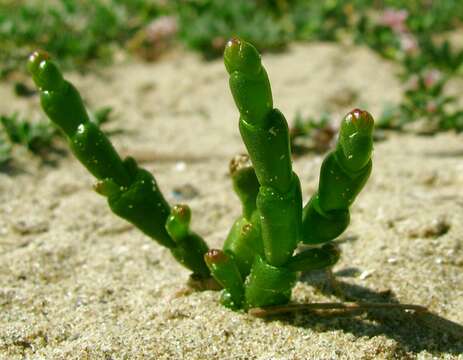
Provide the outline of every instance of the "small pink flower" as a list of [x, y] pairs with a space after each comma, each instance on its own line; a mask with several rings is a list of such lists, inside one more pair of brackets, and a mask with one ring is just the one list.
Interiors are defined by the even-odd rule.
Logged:
[[386, 9], [383, 13], [380, 19], [380, 23], [385, 26], [390, 27], [394, 32], [399, 33], [403, 33], [408, 32], [406, 21], [408, 17], [408, 12], [405, 10]]
[[154, 43], [158, 41], [161, 41], [165, 39], [172, 38], [177, 32], [178, 28], [177, 23], [175, 18], [170, 16], [163, 16], [153, 21], [147, 26], [146, 31], [146, 36], [149, 41]]
[[419, 49], [418, 44], [416, 39], [412, 34], [408, 33], [403, 33], [400, 37], [400, 46], [403, 51], [408, 54], [412, 55], [417, 53]]

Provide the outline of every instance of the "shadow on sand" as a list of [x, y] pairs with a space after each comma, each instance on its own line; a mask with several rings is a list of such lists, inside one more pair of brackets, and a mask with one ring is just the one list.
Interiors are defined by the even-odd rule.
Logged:
[[[328, 315], [311, 312], [299, 312], [290, 314], [271, 316], [269, 320], [277, 318], [292, 325], [307, 328], [318, 331], [340, 330], [351, 333], [358, 337], [372, 337], [382, 335], [389, 337], [397, 342], [397, 353], [406, 356], [407, 351], [417, 353], [425, 351], [439, 355], [444, 353], [455, 355], [463, 355], [463, 326], [432, 313], [417, 313], [391, 309], [375, 309], [362, 313], [348, 312], [344, 314], [338, 312]], [[348, 277], [355, 273], [355, 269], [344, 269], [337, 272], [336, 291], [330, 286], [326, 286], [329, 281], [326, 271], [316, 271], [303, 274], [300, 280], [306, 284], [313, 286], [325, 295], [342, 294], [340, 300], [345, 301], [363, 303], [399, 303], [394, 294], [390, 291], [377, 292], [361, 286], [351, 284], [338, 279], [342, 277]]]

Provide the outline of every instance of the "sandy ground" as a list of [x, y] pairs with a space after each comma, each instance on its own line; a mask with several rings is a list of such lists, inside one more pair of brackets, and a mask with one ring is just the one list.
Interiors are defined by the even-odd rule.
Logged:
[[[302, 313], [264, 320], [227, 310], [218, 303], [219, 292], [188, 292], [184, 286], [189, 273], [172, 260], [167, 251], [109, 212], [104, 199], [91, 190], [93, 180], [73, 157], [57, 156], [46, 164], [17, 148], [13, 165], [0, 176], [0, 359], [322, 359], [463, 358], [463, 135], [447, 134], [428, 137], [388, 134], [386, 140], [375, 145], [373, 176], [352, 209], [352, 224], [340, 240], [343, 256], [334, 269], [344, 296], [359, 301], [387, 301], [422, 304], [436, 315], [420, 317], [409, 314], [377, 312], [355, 317], [321, 317]], [[211, 246], [219, 248], [240, 208], [227, 176], [228, 159], [243, 149], [237, 128], [237, 113], [228, 90], [227, 77], [221, 61], [204, 63], [189, 53], [154, 64], [121, 63], [93, 76], [70, 75], [91, 107], [113, 105], [117, 116], [105, 129], [124, 131], [111, 137], [120, 152], [135, 154], [155, 176], [170, 202], [187, 202], [193, 208], [193, 228], [205, 237]], [[396, 69], [367, 50], [336, 45], [316, 44], [292, 47], [287, 53], [266, 55], [264, 59], [273, 85], [275, 103], [291, 120], [297, 111], [312, 115], [326, 108], [340, 115], [355, 106], [364, 106], [378, 116], [383, 102], [399, 100], [401, 91], [394, 75]], [[294, 302], [337, 301], [321, 273], [303, 275], [292, 293]], [[295, 160], [294, 166], [301, 178], [305, 200], [316, 188], [322, 156], [310, 153]], [[37, 98], [19, 100], [13, 97], [9, 83], [0, 86], [2, 114], [17, 110], [39, 117]]]

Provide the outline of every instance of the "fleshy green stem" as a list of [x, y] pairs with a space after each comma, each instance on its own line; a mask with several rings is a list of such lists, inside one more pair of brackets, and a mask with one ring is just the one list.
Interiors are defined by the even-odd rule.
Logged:
[[235, 309], [241, 308], [242, 306], [244, 296], [243, 289], [243, 281], [239, 270], [231, 257], [220, 250], [212, 249], [207, 252], [204, 256], [206, 263], [215, 279], [224, 287], [222, 298], [222, 303], [226, 306]]
[[237, 106], [240, 112], [240, 131], [250, 157], [260, 185], [260, 189], [257, 198], [257, 208], [260, 213], [261, 224], [265, 258], [268, 263], [276, 266], [283, 265], [292, 254], [296, 246], [300, 235], [302, 204], [299, 180], [292, 170], [290, 152], [288, 126], [284, 117], [278, 110], [272, 108], [273, 103], [270, 86], [267, 74], [261, 63], [260, 55], [252, 45], [240, 39], [233, 39], [227, 44], [224, 55], [225, 66], [230, 76], [230, 87]]
[[[156, 183], [154, 177], [147, 171], [138, 167], [134, 159], [129, 157], [123, 161], [118, 154], [107, 137], [89, 118], [79, 93], [73, 85], [64, 79], [58, 68], [45, 52], [35, 52], [29, 57], [28, 68], [40, 92], [42, 108], [51, 120], [62, 129], [66, 136], [71, 150], [81, 163], [99, 180], [95, 186], [97, 192], [107, 197], [108, 203], [113, 212], [133, 224], [157, 242], [170, 249], [174, 256], [185, 266], [193, 271], [196, 275], [204, 277], [209, 276], [209, 271], [202, 257], [207, 250], [207, 246], [201, 238], [195, 234], [189, 232], [188, 227], [181, 218], [176, 226], [171, 224], [180, 216], [174, 208], [172, 215], [170, 207]], [[165, 225], [170, 214], [173, 220], [169, 222], [172, 238], [166, 230]], [[177, 232], [182, 226], [186, 227], [183, 234]]]
[[256, 201], [259, 190], [259, 183], [249, 158], [247, 155], [238, 155], [231, 160], [229, 168], [231, 177], [233, 182], [233, 189], [238, 196], [242, 204], [242, 214], [245, 219], [250, 220], [256, 209]]
[[303, 235], [302, 239], [305, 243], [312, 244], [322, 243], [332, 240], [341, 234], [349, 224], [349, 208], [367, 181], [372, 169], [371, 155], [373, 146], [372, 136], [374, 124], [372, 116], [366, 111], [354, 109], [345, 116], [341, 124], [340, 134], [336, 149], [326, 157], [321, 167], [318, 193], [314, 194], [308, 204], [304, 207], [303, 214], [302, 231]]
[[261, 127], [265, 125], [266, 117], [267, 113], [273, 108], [272, 95], [269, 80], [266, 71], [261, 65], [261, 61], [259, 53], [252, 45], [237, 38], [229, 40], [224, 53], [224, 60], [225, 66], [230, 76], [230, 88], [240, 113], [242, 119], [247, 123]]
[[261, 257], [257, 255], [250, 274], [246, 280], [245, 298], [246, 300], [246, 308], [285, 304], [290, 300], [292, 289], [296, 281], [296, 272], [290, 270], [284, 267], [276, 267], [269, 264]]
[[335, 244], [329, 243], [320, 248], [308, 249], [299, 253], [291, 258], [285, 266], [291, 271], [307, 271], [321, 269], [332, 266], [337, 263], [340, 257], [340, 250]]
[[263, 255], [264, 251], [262, 242], [260, 214], [256, 206], [256, 201], [259, 190], [259, 184], [255, 172], [247, 155], [238, 155], [232, 159], [229, 166], [234, 189], [242, 204], [242, 215], [234, 223], [224, 243], [223, 250], [234, 255], [234, 259], [238, 267], [243, 278], [248, 275], [256, 255]]
[[209, 270], [204, 261], [204, 254], [208, 251], [208, 247], [204, 240], [198, 235], [190, 230], [189, 227], [191, 216], [191, 211], [187, 205], [177, 205], [173, 207], [165, 225], [168, 233], [178, 246], [172, 247], [171, 252], [178, 261], [186, 267], [193, 271], [193, 273], [201, 276], [205, 279], [209, 274]]

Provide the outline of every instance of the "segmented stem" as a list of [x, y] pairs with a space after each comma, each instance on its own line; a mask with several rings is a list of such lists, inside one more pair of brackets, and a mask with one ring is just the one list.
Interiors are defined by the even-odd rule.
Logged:
[[[95, 187], [96, 191], [107, 198], [109, 206], [114, 213], [130, 222], [160, 244], [170, 249], [173, 255], [185, 266], [190, 269], [196, 274], [203, 277], [209, 276], [209, 271], [204, 261], [203, 256], [208, 249], [203, 240], [198, 236], [188, 231], [188, 225], [174, 207], [172, 215], [170, 207], [159, 188], [153, 176], [147, 171], [139, 167], [133, 158], [122, 160], [107, 137], [89, 118], [78, 91], [71, 83], [64, 79], [57, 66], [53, 63], [45, 52], [36, 51], [29, 57], [28, 68], [40, 93], [42, 108], [51, 120], [65, 133], [71, 150], [78, 159], [98, 181]], [[164, 228], [170, 214], [169, 230], [171, 234]]]

